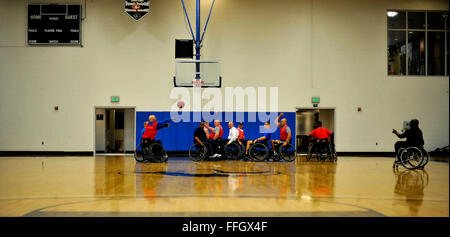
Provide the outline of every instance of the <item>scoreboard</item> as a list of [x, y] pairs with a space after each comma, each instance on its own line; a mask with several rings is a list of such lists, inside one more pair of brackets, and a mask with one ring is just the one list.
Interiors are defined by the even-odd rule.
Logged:
[[28, 18], [27, 41], [28, 45], [81, 45], [81, 5], [42, 4], [28, 4]]

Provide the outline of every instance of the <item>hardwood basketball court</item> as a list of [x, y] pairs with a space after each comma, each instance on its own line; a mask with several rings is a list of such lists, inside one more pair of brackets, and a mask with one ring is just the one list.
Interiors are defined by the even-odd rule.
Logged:
[[186, 158], [170, 158], [168, 163], [136, 163], [132, 156], [97, 156], [95, 157], [1, 157], [0, 162], [0, 216], [107, 217], [180, 216], [189, 217], [202, 216], [245, 217], [249, 216], [328, 217], [408, 217], [449, 216], [449, 168], [446, 162], [431, 161], [424, 170], [408, 170], [401, 168], [393, 172], [392, 165], [393, 158], [385, 157], [341, 157], [338, 163], [326, 162], [306, 161], [300, 156], [296, 162], [271, 162], [215, 161], [193, 162]]

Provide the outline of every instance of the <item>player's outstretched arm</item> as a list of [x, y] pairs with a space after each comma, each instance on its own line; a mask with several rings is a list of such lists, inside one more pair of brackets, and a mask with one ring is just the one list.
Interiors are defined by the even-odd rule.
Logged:
[[405, 137], [404, 134], [405, 133], [401, 134], [397, 132], [399, 131], [396, 131], [394, 128], [392, 132], [399, 138], [404, 138]]
[[158, 121], [156, 128], [159, 129], [163, 128], [164, 127], [168, 127], [168, 125], [171, 121], [172, 122], [174, 121], [170, 118], [168, 119], [163, 120], [159, 122]]
[[214, 128], [210, 127], [209, 125], [205, 124], [205, 127], [210, 130], [213, 131], [214, 131]]
[[278, 127], [280, 126], [279, 119], [285, 114], [281, 113], [280, 113], [275, 122]]

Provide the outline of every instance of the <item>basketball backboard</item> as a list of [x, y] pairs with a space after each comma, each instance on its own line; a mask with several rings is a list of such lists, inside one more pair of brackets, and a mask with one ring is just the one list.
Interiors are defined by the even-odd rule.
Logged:
[[174, 87], [192, 87], [196, 84], [201, 84], [201, 87], [221, 87], [220, 64], [218, 61], [196, 60], [177, 60], [176, 63], [174, 82]]

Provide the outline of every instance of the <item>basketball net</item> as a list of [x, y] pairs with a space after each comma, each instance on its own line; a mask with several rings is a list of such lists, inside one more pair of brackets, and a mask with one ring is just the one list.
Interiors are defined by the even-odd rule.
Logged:
[[195, 78], [192, 82], [193, 86], [193, 88], [201, 88], [203, 83], [205, 83], [201, 80], [195, 80]]

